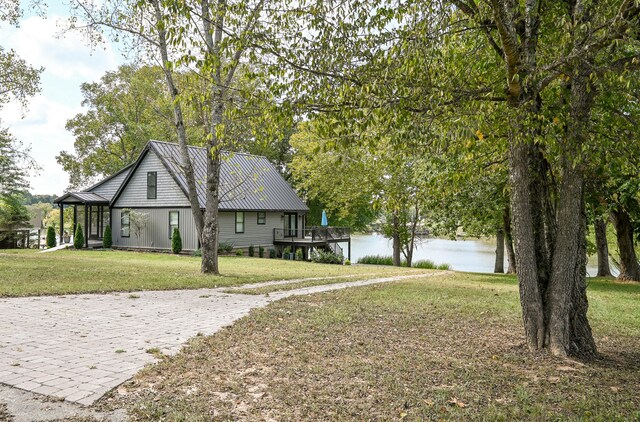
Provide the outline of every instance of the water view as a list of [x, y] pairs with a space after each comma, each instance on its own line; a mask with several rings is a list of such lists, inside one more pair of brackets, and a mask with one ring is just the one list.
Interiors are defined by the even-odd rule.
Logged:
[[[421, 241], [414, 253], [414, 260], [428, 259], [437, 264], [449, 264], [453, 270], [472, 272], [493, 273], [495, 258], [495, 239], [477, 239], [455, 240], [436, 238], [429, 238]], [[361, 257], [368, 255], [392, 255], [392, 245], [391, 240], [385, 238], [381, 235], [375, 234], [360, 234], [352, 235], [351, 241], [352, 245], [351, 257], [354, 264]], [[597, 261], [591, 256], [587, 268], [587, 272], [591, 277], [597, 273]], [[508, 266], [505, 255], [505, 271]]]

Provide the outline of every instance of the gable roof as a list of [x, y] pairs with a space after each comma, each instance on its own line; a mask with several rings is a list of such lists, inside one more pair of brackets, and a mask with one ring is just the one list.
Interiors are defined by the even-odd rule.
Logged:
[[[242, 153], [235, 153], [223, 152], [221, 161], [220, 180], [220, 201], [219, 210], [224, 211], [242, 210], [247, 211], [297, 211], [306, 212], [310, 210], [273, 165], [266, 157]], [[188, 198], [188, 188], [182, 167], [180, 149], [178, 144], [158, 141], [149, 141], [112, 200], [111, 205], [115, 203], [147, 153], [151, 151], [157, 155], [169, 173]], [[188, 150], [193, 164], [199, 203], [202, 209], [206, 204], [206, 171], [208, 149], [199, 147], [189, 146]]]
[[83, 191], [84, 192], [73, 192], [67, 193], [55, 199], [53, 203], [68, 203], [101, 204], [108, 204], [109, 202], [107, 199], [95, 193]]

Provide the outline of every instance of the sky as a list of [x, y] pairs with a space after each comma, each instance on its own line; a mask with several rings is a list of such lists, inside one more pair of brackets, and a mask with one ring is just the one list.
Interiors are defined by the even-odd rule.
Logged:
[[35, 194], [54, 194], [61, 195], [68, 185], [68, 175], [56, 161], [54, 157], [64, 150], [73, 152], [73, 135], [65, 129], [66, 122], [77, 114], [87, 110], [81, 106], [82, 97], [80, 87], [83, 82], [97, 81], [106, 71], [114, 70], [125, 61], [117, 47], [111, 44], [92, 50], [85, 42], [79, 33], [71, 33], [60, 37], [60, 27], [68, 12], [64, 7], [56, 4], [63, 2], [50, 1], [46, 18], [25, 14], [18, 28], [3, 25], [0, 29], [0, 44], [6, 49], [14, 49], [20, 57], [36, 68], [41, 66], [45, 68], [41, 76], [41, 92], [30, 99], [27, 110], [22, 110], [19, 104], [9, 102], [0, 112], [0, 126], [9, 128], [10, 133], [25, 145], [31, 145], [31, 155], [42, 169], [36, 174], [31, 174], [29, 179], [31, 187], [30, 191]]

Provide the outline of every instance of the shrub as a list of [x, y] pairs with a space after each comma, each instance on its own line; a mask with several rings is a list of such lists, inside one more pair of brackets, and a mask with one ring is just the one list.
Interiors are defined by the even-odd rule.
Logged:
[[416, 268], [427, 269], [435, 269], [437, 268], [434, 262], [430, 260], [417, 260], [419, 261], [415, 261], [412, 265], [412, 267]]
[[243, 250], [241, 249], [237, 249], [235, 253], [237, 257], [238, 256], [243, 256]]
[[202, 252], [201, 249], [198, 249], [193, 252], [193, 256], [197, 257], [201, 257], [202, 256]]
[[300, 261], [304, 260], [304, 256], [303, 251], [302, 249], [298, 249], [295, 254], [295, 259]]
[[343, 264], [343, 257], [339, 256], [332, 252], [326, 252], [321, 250], [317, 250], [312, 252], [311, 257], [311, 261], [316, 263], [339, 264]]
[[74, 237], [74, 248], [76, 249], [80, 249], [84, 247], [84, 237], [82, 228], [81, 224], [77, 224], [77, 225]]
[[276, 258], [276, 253], [275, 249], [271, 248], [269, 250], [269, 258]]
[[112, 231], [110, 225], [106, 225], [103, 237], [103, 248], [108, 249], [112, 248]]
[[373, 255], [363, 256], [363, 257], [359, 258], [357, 262], [361, 264], [380, 265], [393, 265], [393, 259], [391, 256]]
[[219, 242], [218, 247], [218, 253], [230, 253], [233, 249], [234, 244], [231, 242]]
[[351, 265], [351, 263], [349, 259], [348, 259], [344, 261], [344, 265]]
[[46, 246], [49, 248], [53, 248], [57, 246], [56, 239], [55, 230], [53, 226], [49, 226], [47, 230], [46, 241]]
[[260, 246], [258, 250], [259, 257], [262, 258], [264, 257], [264, 251], [265, 251], [264, 247]]
[[182, 242], [180, 232], [178, 228], [174, 228], [172, 236], [172, 252], [175, 254], [179, 254], [182, 250]]
[[248, 249], [248, 254], [250, 257], [254, 257], [255, 253], [255, 250], [253, 245], [250, 245]]
[[441, 264], [436, 267], [439, 270], [450, 270], [450, 265], [446, 263], [442, 264]]

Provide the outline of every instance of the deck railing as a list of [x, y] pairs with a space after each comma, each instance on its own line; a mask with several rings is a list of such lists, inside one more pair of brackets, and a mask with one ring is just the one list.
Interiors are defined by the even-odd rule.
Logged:
[[348, 240], [350, 237], [350, 228], [346, 227], [309, 227], [304, 229], [300, 229], [288, 230], [276, 228], [274, 230], [274, 241], [283, 241], [288, 240], [293, 241], [296, 239], [310, 239], [313, 241], [323, 241]]

